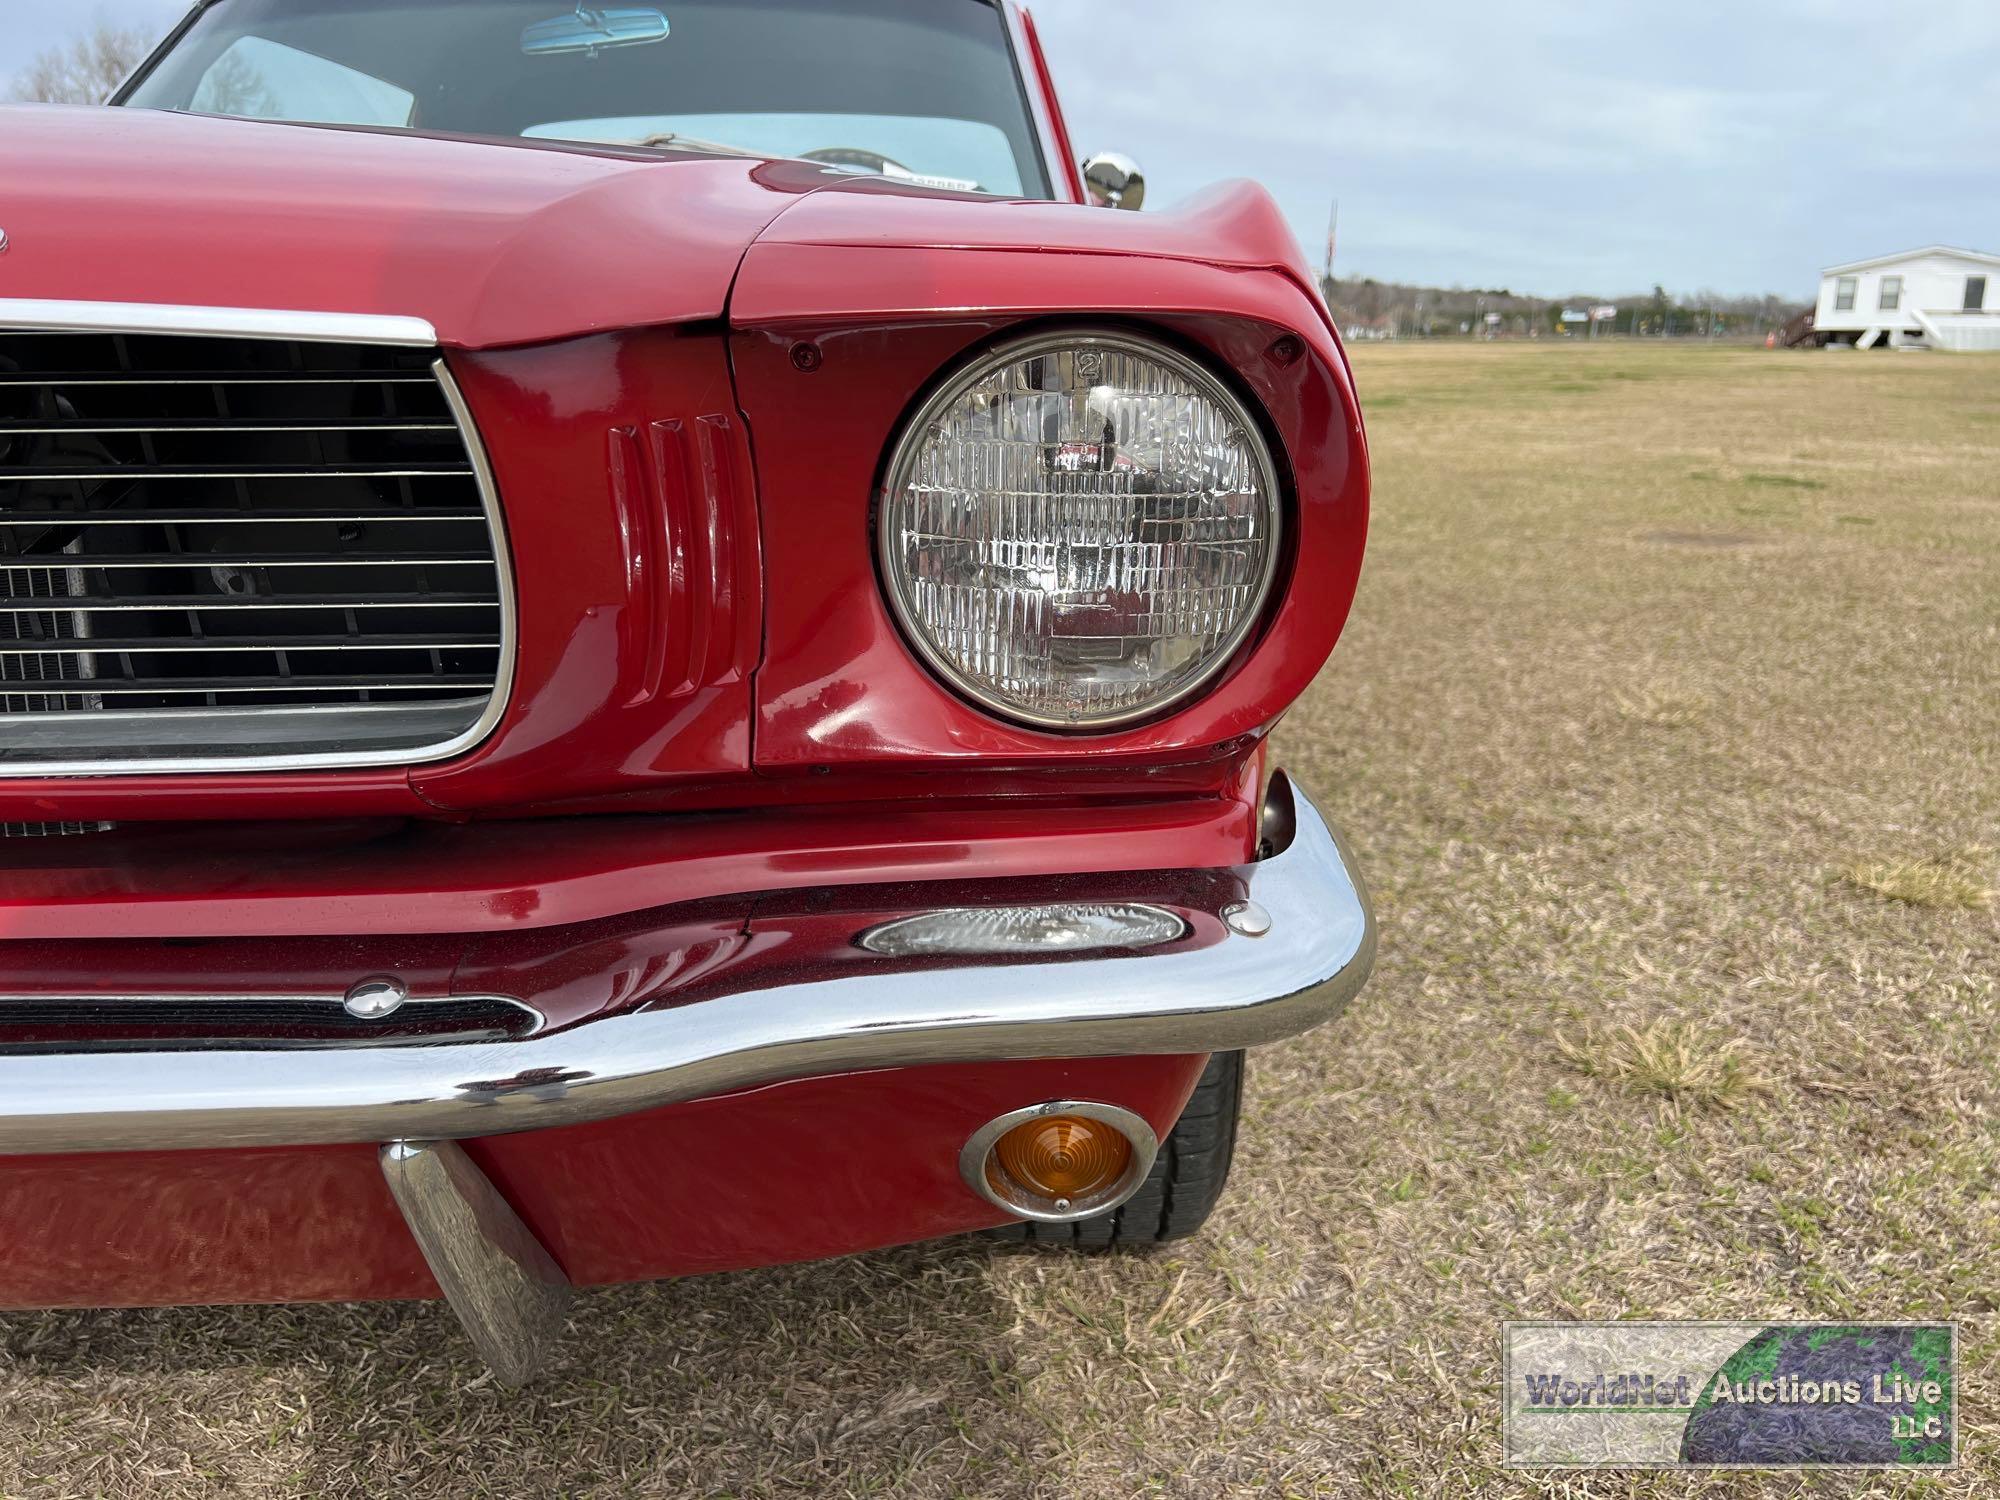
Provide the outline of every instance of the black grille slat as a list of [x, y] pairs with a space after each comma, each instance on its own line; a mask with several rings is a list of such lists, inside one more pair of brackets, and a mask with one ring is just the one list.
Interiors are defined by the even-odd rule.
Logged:
[[[169, 610], [192, 614], [363, 608], [380, 609], [493, 608], [490, 595], [472, 593], [430, 594], [330, 595], [288, 597], [260, 596], [143, 595], [111, 597], [64, 595], [59, 609], [66, 614], [84, 614]], [[50, 614], [49, 601], [29, 602], [0, 596], [0, 613]], [[367, 646], [366, 636], [355, 636], [356, 645]]]
[[[143, 637], [112, 637], [92, 635], [84, 649], [95, 655], [146, 654], [201, 652], [215, 654], [247, 652], [315, 652], [330, 651], [364, 653], [403, 650], [497, 650], [501, 644], [497, 636], [479, 636], [471, 632], [428, 635], [372, 635], [363, 642], [302, 636], [237, 638], [212, 636], [186, 641], [160, 641]], [[28, 642], [0, 637], [0, 655], [57, 654], [62, 649], [38, 642]]]
[[483, 689], [490, 684], [490, 677], [480, 674], [443, 674], [427, 673], [398, 678], [385, 674], [374, 676], [252, 675], [178, 679], [170, 689], [138, 679], [101, 677], [90, 681], [91, 694], [103, 697], [143, 694], [312, 694], [330, 692], [386, 692], [433, 691], [444, 686], [463, 692]]
[[[94, 760], [269, 757], [279, 745], [335, 753], [347, 742], [339, 708], [357, 712], [352, 744], [374, 763], [399, 743], [395, 707], [406, 706], [411, 752], [438, 745], [441, 725], [476, 723], [495, 691], [505, 645], [504, 577], [476, 467], [429, 350], [215, 336], [0, 330], [0, 772], [12, 761], [46, 762], [50, 743], [77, 741], [80, 770]], [[166, 715], [157, 748], [133, 729], [150, 711]], [[35, 748], [9, 755], [8, 722], [35, 729], [14, 738]], [[188, 710], [231, 709], [208, 724]], [[90, 724], [102, 726], [104, 745], [88, 744]]]
[[152, 421], [103, 422], [86, 419], [40, 422], [0, 421], [0, 437], [16, 435], [42, 436], [70, 434], [121, 435], [198, 433], [230, 435], [305, 432], [454, 432], [453, 423], [379, 417], [307, 424], [284, 418], [209, 423], [193, 418], [156, 419]]
[[429, 466], [420, 468], [355, 465], [298, 465], [279, 468], [248, 466], [203, 468], [187, 466], [130, 464], [96, 468], [66, 467], [40, 471], [11, 468], [0, 462], [0, 484], [11, 482], [76, 483], [99, 481], [283, 479], [321, 479], [354, 478], [369, 479], [472, 478], [473, 470], [468, 467]]
[[[50, 376], [27, 378], [0, 373], [0, 390], [41, 390], [66, 391], [74, 389], [103, 390], [207, 390], [212, 388], [345, 386], [351, 384], [351, 377], [302, 375], [289, 377], [261, 375], [235, 378], [222, 374], [189, 373], [178, 375], [133, 376], [112, 374], [88, 376]], [[431, 376], [375, 376], [369, 383], [384, 387], [432, 385]]]
[[[230, 553], [186, 552], [174, 555], [106, 553], [78, 554], [74, 570], [172, 569], [177, 570], [222, 567], [393, 567], [432, 566], [492, 569], [492, 558], [468, 552], [436, 553], [413, 551], [409, 553], [317, 551]], [[0, 573], [48, 571], [50, 564], [44, 561], [0, 554]]]
[[[351, 509], [299, 507], [281, 513], [249, 512], [233, 509], [150, 508], [139, 518], [151, 524], [184, 524], [217, 525], [343, 523], [394, 525], [407, 523], [473, 525], [487, 525], [483, 511], [417, 510], [407, 508], [361, 513]], [[95, 514], [78, 511], [46, 510], [0, 512], [0, 527], [109, 526], [133, 524], [136, 516], [114, 510]]]

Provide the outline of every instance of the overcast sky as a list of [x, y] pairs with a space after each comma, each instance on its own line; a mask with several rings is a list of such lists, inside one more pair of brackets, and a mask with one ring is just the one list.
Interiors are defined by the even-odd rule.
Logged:
[[[1809, 295], [1819, 266], [1936, 241], [2000, 251], [2000, 0], [1674, 0], [1036, 0], [1035, 6], [1079, 151], [1122, 149], [1142, 161], [1158, 206], [1223, 177], [1256, 176], [1276, 193], [1317, 262], [1332, 199], [1340, 200], [1339, 273], [1432, 284], [1501, 287], [1542, 295], [1648, 289]], [[0, 79], [93, 15], [161, 31], [185, 8], [181, 0], [0, 0]]]

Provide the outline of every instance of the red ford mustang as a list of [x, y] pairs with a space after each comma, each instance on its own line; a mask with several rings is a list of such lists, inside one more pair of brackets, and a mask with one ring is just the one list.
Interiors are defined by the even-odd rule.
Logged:
[[1169, 214], [1134, 214], [1144, 183], [1122, 157], [1076, 167], [1030, 20], [1006, 0], [692, 0], [566, 12], [563, 0], [206, 0], [106, 109], [0, 109], [0, 1247], [0, 1305], [41, 1306], [446, 1296], [504, 1378], [533, 1373], [572, 1286], [798, 1261], [1006, 1224], [1034, 1241], [1132, 1245], [1189, 1234], [1212, 1208], [1228, 1168], [1245, 1049], [1334, 1016], [1367, 976], [1374, 926], [1348, 855], [1305, 794], [1266, 760], [1269, 731], [1326, 660], [1353, 598], [1366, 530], [1368, 460], [1349, 373], [1303, 257], [1263, 190], [1230, 185]]

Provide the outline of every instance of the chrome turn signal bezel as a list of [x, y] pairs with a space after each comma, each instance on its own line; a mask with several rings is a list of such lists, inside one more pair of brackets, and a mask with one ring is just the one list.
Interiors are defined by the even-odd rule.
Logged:
[[[959, 1154], [960, 1177], [981, 1198], [1017, 1218], [1046, 1223], [1073, 1223], [1115, 1209], [1133, 1196], [1146, 1180], [1158, 1152], [1158, 1138], [1146, 1120], [1132, 1111], [1115, 1105], [1089, 1101], [1057, 1100], [1018, 1109], [996, 1117], [973, 1134]], [[1104, 1122], [1123, 1135], [1132, 1151], [1125, 1171], [1108, 1188], [1070, 1202], [1066, 1210], [1019, 1188], [1018, 1184], [997, 1182], [987, 1168], [998, 1143], [1009, 1131], [1042, 1118], [1061, 1114]]]

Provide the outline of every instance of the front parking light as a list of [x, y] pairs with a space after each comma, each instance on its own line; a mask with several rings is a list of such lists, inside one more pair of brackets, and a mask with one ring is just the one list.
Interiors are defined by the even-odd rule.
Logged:
[[1054, 1101], [1006, 1113], [989, 1122], [970, 1138], [960, 1156], [961, 1177], [983, 1198], [1019, 1218], [1048, 1222], [1070, 1222], [1102, 1213], [1126, 1201], [1145, 1180], [1157, 1151], [1157, 1137], [1143, 1118], [1118, 1106], [1081, 1101]]

